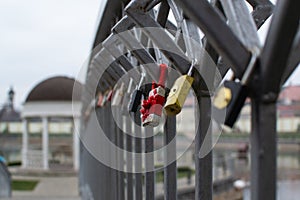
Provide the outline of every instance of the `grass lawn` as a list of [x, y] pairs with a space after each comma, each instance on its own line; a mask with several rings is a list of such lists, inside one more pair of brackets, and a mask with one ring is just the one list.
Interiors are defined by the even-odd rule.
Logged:
[[[177, 171], [177, 177], [178, 179], [188, 177], [189, 175], [192, 176], [195, 172], [193, 170], [186, 168], [178, 168]], [[162, 171], [160, 171], [156, 173], [156, 182], [163, 182], [164, 180], [164, 172]]]
[[38, 183], [38, 181], [36, 180], [12, 180], [12, 190], [21, 191], [30, 191], [34, 190], [34, 189]]

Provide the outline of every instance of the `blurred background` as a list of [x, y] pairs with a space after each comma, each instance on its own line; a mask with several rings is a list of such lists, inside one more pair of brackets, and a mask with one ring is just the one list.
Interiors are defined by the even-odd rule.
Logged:
[[[76, 104], [72, 104], [72, 94], [74, 84], [81, 88], [81, 79], [76, 80], [80, 70], [84, 68], [89, 57], [99, 21], [99, 14], [104, 9], [102, 0], [0, 0], [0, 135], [0, 188], [5, 189], [5, 174], [11, 175], [12, 199], [80, 199], [79, 194], [77, 173], [80, 166], [78, 139], [74, 136], [75, 126], [74, 120], [78, 120], [80, 116], [80, 93], [74, 98]], [[281, 92], [277, 106], [278, 110], [278, 161], [280, 194], [292, 195], [284, 199], [292, 199], [300, 193], [296, 190], [300, 185], [300, 68], [298, 69], [287, 82]], [[238, 187], [248, 188], [250, 162], [249, 158], [250, 110], [250, 104], [248, 100], [244, 107], [239, 120], [233, 129], [225, 129], [218, 142], [215, 149], [215, 161], [214, 176], [215, 180], [231, 177], [242, 181], [236, 183]], [[183, 111], [181, 124], [189, 124], [178, 129], [182, 136], [179, 142], [182, 146], [181, 153], [186, 152], [179, 162], [188, 163], [193, 166], [192, 150], [186, 151], [185, 147], [193, 140], [192, 131], [185, 127], [193, 127], [194, 121], [193, 117], [194, 107], [193, 97], [190, 97]], [[184, 184], [192, 184], [193, 168], [186, 170], [186, 164], [182, 165]], [[268, 22], [259, 33], [263, 42], [268, 28]], [[162, 164], [158, 154], [155, 161], [157, 165]], [[245, 199], [249, 198], [249, 191], [245, 188]], [[22, 141], [23, 136], [27, 137], [27, 142]], [[159, 138], [156, 143], [159, 147]]]

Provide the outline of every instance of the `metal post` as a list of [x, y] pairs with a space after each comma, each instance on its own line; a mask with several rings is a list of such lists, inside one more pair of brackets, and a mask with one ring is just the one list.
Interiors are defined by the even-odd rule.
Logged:
[[131, 119], [128, 117], [127, 116], [125, 120], [126, 132], [127, 132], [126, 139], [126, 148], [127, 152], [128, 152], [126, 156], [127, 172], [127, 178], [126, 176], [127, 182], [127, 200], [129, 200], [133, 199], [133, 178], [132, 167], [133, 169], [132, 162], [133, 164], [131, 152], [132, 152], [132, 138], [130, 134], [132, 133], [132, 126]]
[[[176, 135], [176, 117], [167, 117], [166, 122], [164, 128], [164, 146], [168, 145], [168, 148], [166, 149], [165, 156], [165, 163], [169, 163], [170, 164], [164, 168], [164, 178], [165, 198], [166, 200], [170, 199], [175, 200], [177, 199], [177, 172], [176, 151], [176, 141], [172, 141]], [[170, 161], [174, 162], [170, 162]]]
[[[194, 91], [196, 95], [197, 104], [199, 109], [200, 113], [195, 113], [196, 136], [195, 141], [195, 163], [196, 171], [195, 180], [196, 184], [195, 197], [196, 200], [211, 200], [213, 195], [213, 177], [212, 173], [213, 167], [212, 139], [212, 131], [210, 125], [212, 123], [211, 118], [211, 98], [209, 93], [213, 91], [207, 91], [213, 85], [215, 77], [215, 68], [207, 69], [204, 73], [208, 78], [209, 82], [204, 83], [207, 85], [201, 85], [200, 88], [195, 87], [197, 83], [194, 84]], [[210, 66], [212, 61], [216, 64], [218, 60], [219, 56], [218, 54], [209, 42], [205, 39], [203, 43], [203, 46], [210, 56], [204, 56], [201, 60], [201, 66]], [[201, 158], [201, 149], [205, 149], [209, 152], [205, 157]], [[205, 139], [205, 144], [203, 143]]]
[[[123, 153], [121, 153], [117, 155], [118, 168], [119, 167], [117, 172], [118, 190], [118, 199], [120, 200], [124, 200], [125, 196], [124, 191], [125, 193], [124, 186], [125, 185], [124, 180], [125, 176], [124, 171], [124, 157]], [[115, 128], [117, 128], [116, 137], [117, 140], [116, 143], [119, 148], [123, 150], [124, 148], [124, 137], [122, 129], [118, 127]], [[121, 108], [120, 106], [116, 106], [117, 112], [115, 116], [118, 118], [119, 124], [121, 126], [123, 126], [123, 118]]]
[[[146, 200], [154, 200], [155, 194], [155, 180], [154, 163], [154, 159], [153, 154], [150, 156], [151, 155], [147, 155], [145, 158], [145, 166], [146, 170], [145, 181]], [[146, 137], [145, 142], [145, 153], [153, 153], [154, 148], [153, 129], [153, 128], [148, 127], [146, 128], [145, 129], [145, 133]]]
[[196, 171], [195, 180], [196, 184], [195, 197], [196, 200], [212, 200], [212, 193], [213, 195], [212, 186], [213, 185], [212, 180], [212, 150], [204, 157], [200, 159], [200, 148], [210, 148], [211, 150], [212, 145], [211, 136], [208, 139], [210, 140], [205, 140], [205, 146], [203, 146], [206, 135], [211, 135], [211, 129], [210, 131], [209, 124], [210, 126], [211, 101], [209, 96], [202, 96], [196, 93], [198, 102], [197, 102], [200, 113], [200, 120], [198, 114], [196, 114], [196, 125], [197, 131], [196, 129], [195, 148], [195, 159]]
[[[111, 187], [112, 183], [111, 173], [110, 175], [111, 168], [110, 167], [103, 164], [97, 160], [98, 161], [94, 161], [95, 163], [98, 162], [99, 164], [98, 168], [94, 170], [96, 171], [99, 170], [99, 176], [101, 177], [93, 177], [90, 173], [91, 169], [94, 169], [94, 167], [89, 165], [83, 165], [87, 168], [85, 169], [89, 175], [88, 178], [92, 179], [91, 181], [91, 186], [92, 186], [97, 189], [95, 190], [98, 191], [94, 195], [95, 199], [98, 199], [95, 197], [99, 197], [99, 199], [110, 199], [110, 192], [112, 191]], [[106, 107], [101, 107], [103, 108], [99, 108], [95, 111], [97, 112], [97, 117], [102, 128], [105, 134], [107, 134], [110, 129], [109, 118]], [[104, 149], [103, 149], [107, 155], [108, 157], [110, 153], [109, 149], [104, 147]], [[93, 184], [97, 184], [98, 183], [100, 184], [97, 186], [93, 186]], [[95, 179], [97, 180], [92, 180]]]
[[[135, 199], [137, 200], [141, 200], [143, 197], [143, 186], [142, 173], [140, 173], [142, 169], [142, 158], [137, 156], [135, 159]], [[135, 142], [135, 153], [142, 153], [142, 140], [141, 136], [142, 134], [141, 125], [141, 121], [140, 116], [138, 111], [134, 116], [134, 119], [137, 126], [135, 126], [135, 137], [136, 135]], [[139, 173], [137, 172], [140, 171]]]
[[289, 55], [291, 51], [294, 38], [299, 25], [299, 11], [300, 5], [299, 1], [285, 0], [277, 3], [265, 46], [261, 55], [260, 68], [261, 69], [257, 74], [259, 78], [253, 86], [252, 107], [252, 123], [251, 148], [251, 200], [264, 199], [276, 200], [276, 187], [277, 175], [276, 170], [277, 146], [276, 137], [277, 139], [276, 124], [276, 102], [278, 94], [280, 90], [280, 85], [282, 77], [287, 65]]
[[252, 98], [252, 130], [253, 134], [251, 134], [251, 195], [251, 199], [256, 200], [264, 199], [266, 198], [272, 200], [276, 200], [276, 158], [277, 154], [276, 143], [276, 103], [264, 104], [257, 99]]
[[[113, 110], [112, 109], [111, 104], [107, 104], [109, 105], [106, 105], [104, 109], [105, 109], [104, 115], [106, 116], [107, 120], [107, 125], [108, 125], [105, 130], [107, 134], [107, 136], [113, 144], [116, 144], [116, 140], [117, 128], [114, 122], [114, 119], [112, 115]], [[117, 183], [117, 170], [110, 167], [109, 168], [109, 173], [110, 183], [109, 199], [117, 199], [118, 186]], [[108, 150], [109, 152], [108, 153], [111, 160], [111, 166], [115, 166], [117, 161], [117, 155], [113, 153], [112, 149], [109, 148]]]

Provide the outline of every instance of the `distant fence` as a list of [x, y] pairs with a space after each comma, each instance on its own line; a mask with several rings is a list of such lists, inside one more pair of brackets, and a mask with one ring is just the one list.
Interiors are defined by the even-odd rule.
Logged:
[[43, 169], [43, 154], [41, 150], [29, 150], [27, 153], [27, 166], [25, 167], [32, 169]]

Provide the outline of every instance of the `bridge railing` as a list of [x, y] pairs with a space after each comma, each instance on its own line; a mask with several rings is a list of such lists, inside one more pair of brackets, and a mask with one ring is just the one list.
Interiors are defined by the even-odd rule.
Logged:
[[[144, 0], [123, 1], [111, 0], [105, 2], [105, 8], [101, 18], [87, 72], [83, 101], [81, 132], [82, 145], [80, 177], [82, 192], [91, 199], [155, 199], [156, 172], [154, 155], [149, 153], [155, 151], [154, 136], [155, 129], [142, 127], [140, 112], [128, 112], [128, 104], [134, 89], [138, 85], [143, 73], [146, 72], [148, 81], [157, 81], [159, 72], [158, 65], [164, 62], [178, 74], [165, 86], [170, 89], [179, 74], [187, 74], [191, 66], [197, 68], [192, 75], [195, 80], [192, 86], [195, 99], [194, 131], [195, 135], [194, 148], [195, 190], [194, 195], [195, 199], [211, 200], [213, 196], [213, 151], [203, 152], [203, 146], [212, 151], [214, 140], [212, 125], [212, 100], [217, 91], [209, 89], [226, 81], [240, 85], [243, 89], [247, 88], [246, 96], [251, 98], [252, 107], [251, 162], [251, 191], [252, 199], [276, 199], [276, 102], [280, 88], [287, 78], [299, 64], [299, 37], [295, 37], [299, 23], [299, 2], [290, 0], [278, 1], [265, 45], [261, 47], [257, 31], [272, 13], [274, 5], [270, 1], [252, 0], [243, 1], [171, 0], [160, 1]], [[169, 146], [164, 153], [164, 164], [163, 193], [165, 199], [178, 199], [177, 141], [173, 142], [178, 132], [176, 117], [167, 116], [163, 124], [163, 146]], [[235, 89], [230, 89], [231, 98], [236, 94], [238, 101], [241, 95]], [[215, 77], [215, 71], [211, 71], [210, 64], [215, 65], [220, 77]], [[235, 75], [229, 81], [226, 75], [230, 68]], [[121, 100], [115, 97], [121, 93]], [[237, 103], [243, 104], [244, 99]], [[199, 45], [193, 44], [192, 39]]]

